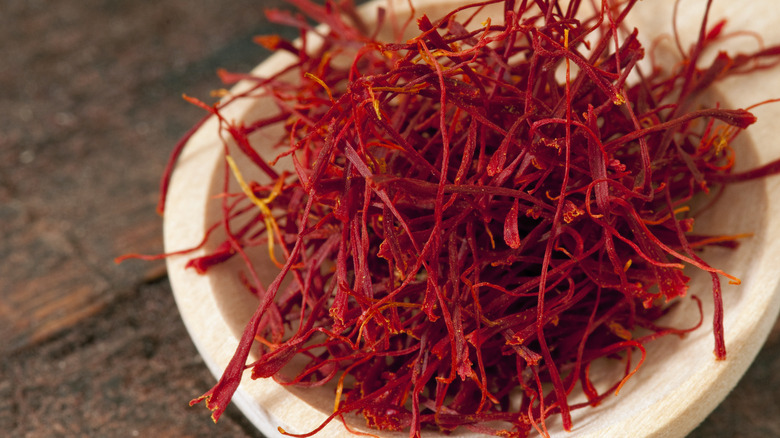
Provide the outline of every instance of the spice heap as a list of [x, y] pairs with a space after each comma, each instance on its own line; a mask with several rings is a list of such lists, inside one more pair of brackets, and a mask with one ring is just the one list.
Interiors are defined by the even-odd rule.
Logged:
[[[525, 436], [533, 429], [546, 434], [545, 418], [559, 414], [565, 429], [572, 429], [570, 410], [596, 404], [620, 388], [644, 361], [645, 343], [669, 334], [680, 335], [692, 329], [663, 327], [656, 322], [668, 309], [668, 302], [687, 293], [686, 265], [712, 273], [715, 357], [725, 359], [720, 278], [739, 281], [702, 261], [696, 251], [707, 245], [734, 246], [739, 236], [696, 235], [691, 202], [698, 193], [716, 190], [728, 182], [775, 173], [776, 163], [746, 174], [733, 174], [732, 138], [756, 120], [748, 110], [698, 106], [702, 95], [716, 80], [776, 63], [777, 49], [733, 56], [722, 53], [703, 66], [700, 54], [722, 37], [723, 22], [708, 27], [705, 13], [698, 42], [683, 52], [678, 66], [637, 68], [645, 53], [634, 31], [623, 24], [636, 1], [604, 1], [588, 16], [579, 1], [489, 1], [462, 7], [435, 21], [424, 15], [405, 25], [418, 28], [412, 39], [384, 42], [371, 35], [349, 3], [292, 1], [304, 15], [271, 10], [270, 19], [300, 28], [303, 36], [298, 46], [271, 35], [256, 40], [270, 49], [291, 52], [297, 60], [277, 76], [259, 77], [222, 72], [224, 81], [249, 80], [253, 89], [212, 106], [190, 99], [218, 118], [235, 145], [226, 146], [226, 174], [238, 181], [242, 191], [221, 196], [227, 239], [213, 253], [189, 261], [200, 273], [232, 257], [247, 257], [246, 285], [260, 300], [234, 357], [218, 384], [194, 402], [205, 400], [218, 420], [238, 385], [244, 368], [250, 367], [254, 378], [275, 377], [282, 385], [335, 385], [335, 410], [326, 422], [358, 412], [373, 429], [408, 431], [414, 437], [427, 427], [449, 432], [461, 426], [485, 434]], [[260, 94], [277, 108], [268, 118], [235, 122], [222, 118], [221, 109], [239, 99], [256, 99]], [[591, 362], [607, 357], [626, 365], [607, 390], [598, 391], [589, 376]], [[244, 250], [266, 245], [280, 273], [269, 285], [261, 282]], [[244, 154], [270, 182], [246, 181], [231, 155]], [[284, 126], [285, 134], [267, 144], [252, 144], [249, 136], [271, 125]], [[475, 16], [488, 4], [500, 5], [501, 15], [477, 24]], [[406, 17], [380, 15], [380, 26], [403, 27]], [[280, 372], [293, 358], [306, 363], [295, 377]], [[588, 402], [571, 406], [567, 399], [575, 390], [585, 393]], [[328, 24], [329, 30], [312, 28], [305, 15]], [[295, 172], [279, 172], [276, 162], [290, 162]], [[324, 33], [322, 46], [313, 47], [313, 33]], [[252, 347], [258, 359], [246, 365]]]

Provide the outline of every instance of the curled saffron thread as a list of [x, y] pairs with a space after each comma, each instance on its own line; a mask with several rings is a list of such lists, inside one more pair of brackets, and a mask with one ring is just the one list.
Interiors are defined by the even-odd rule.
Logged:
[[268, 235], [268, 249], [270, 258], [277, 266], [281, 268], [282, 264], [277, 261], [274, 250], [274, 233], [279, 234], [278, 226], [268, 205], [274, 200], [281, 190], [282, 182], [280, 178], [269, 196], [263, 199], [258, 198], [249, 186], [245, 181], [234, 159], [230, 156], [226, 156], [225, 159], [238, 183], [244, 193], [261, 212], [266, 226], [266, 231]]

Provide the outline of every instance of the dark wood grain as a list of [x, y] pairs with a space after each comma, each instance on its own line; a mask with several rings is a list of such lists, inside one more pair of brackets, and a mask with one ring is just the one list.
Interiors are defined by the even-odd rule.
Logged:
[[[202, 113], [181, 100], [181, 93], [207, 98], [211, 89], [220, 87], [214, 72], [218, 66], [243, 71], [257, 64], [266, 53], [251, 43], [251, 36], [270, 32], [261, 10], [276, 2], [240, 0], [230, 2], [75, 0], [51, 2], [0, 0], [0, 238], [0, 436], [259, 436], [234, 408], [215, 427], [204, 407], [188, 408], [187, 402], [210, 387], [214, 381], [193, 346], [179, 318], [161, 262], [127, 262], [117, 266], [112, 259], [127, 252], [156, 253], [162, 250], [161, 221], [155, 212], [158, 180], [173, 144]], [[699, 437], [780, 436], [780, 328], [776, 326], [766, 346], [739, 386], [692, 436]]]

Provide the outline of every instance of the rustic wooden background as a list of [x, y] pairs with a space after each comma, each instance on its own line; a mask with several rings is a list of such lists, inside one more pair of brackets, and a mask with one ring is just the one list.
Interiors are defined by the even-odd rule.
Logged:
[[[233, 407], [216, 427], [203, 407], [188, 408], [187, 401], [211, 387], [213, 380], [193, 346], [179, 318], [162, 263], [129, 262], [116, 266], [112, 258], [127, 252], [161, 252], [161, 220], [155, 213], [158, 179], [173, 144], [202, 113], [181, 100], [181, 93], [207, 98], [210, 90], [221, 86], [214, 74], [217, 66], [244, 72], [268, 54], [250, 41], [253, 35], [270, 32], [262, 11], [278, 1], [233, 0], [229, 2], [170, 0], [143, 2], [128, 0], [0, 0], [0, 435], [18, 437], [85, 436], [260, 436]], [[780, 436], [780, 324], [776, 326], [758, 359], [729, 398], [693, 433], [693, 437]]]

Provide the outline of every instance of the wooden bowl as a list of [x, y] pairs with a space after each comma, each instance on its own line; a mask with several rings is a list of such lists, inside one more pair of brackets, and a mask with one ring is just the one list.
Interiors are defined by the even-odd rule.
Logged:
[[[697, 223], [698, 230], [728, 233], [754, 232], [737, 250], [708, 249], [703, 255], [711, 264], [744, 280], [742, 285], [724, 287], [725, 323], [728, 360], [716, 361], [713, 355], [711, 283], [707, 274], [692, 272], [691, 292], [704, 300], [705, 325], [684, 339], [668, 337], [647, 345], [648, 360], [615, 397], [610, 397], [598, 407], [574, 411], [574, 434], [563, 432], [558, 420], [553, 416], [548, 422], [552, 436], [602, 437], [617, 436], [646, 437], [680, 437], [686, 435], [708, 415], [732, 389], [753, 360], [776, 319], [780, 305], [779, 283], [780, 237], [780, 198], [772, 195], [780, 190], [780, 179], [774, 178], [731, 186], [715, 209]], [[257, 306], [253, 298], [246, 292], [235, 274], [239, 265], [228, 263], [201, 276], [184, 266], [188, 258], [206, 253], [208, 246], [189, 255], [168, 258], [168, 270], [179, 311], [196, 346], [215, 377], [220, 376], [234, 352], [244, 326]], [[220, 217], [219, 203], [213, 197], [222, 191], [223, 166], [222, 143], [213, 117], [192, 137], [177, 164], [170, 188], [164, 223], [166, 251], [170, 252], [197, 246], [208, 227]], [[247, 374], [233, 400], [248, 418], [268, 437], [279, 436], [277, 425], [295, 434], [310, 431], [322, 422], [333, 409], [333, 393], [326, 388], [316, 390], [286, 389], [269, 380], [250, 380]], [[780, 156], [780, 127], [774, 124], [780, 117], [780, 106], [774, 104], [755, 109], [759, 122], [743, 134], [736, 145], [740, 167], [752, 167]], [[711, 13], [711, 23], [728, 16], [730, 30], [749, 29], [762, 35], [767, 43], [780, 43], [780, 28], [772, 20], [770, 0], [748, 2], [716, 2]], [[767, 71], [723, 81], [716, 91], [731, 107], [744, 107], [771, 97], [780, 97], [780, 73]], [[671, 34], [672, 0], [641, 1], [629, 20], [637, 28], [646, 48], [656, 35]], [[681, 3], [678, 21], [684, 47], [694, 42], [706, 1], [690, 0]], [[227, 110], [227, 117], [238, 120], [262, 113], [267, 107], [260, 101], [240, 101]], [[423, 12], [434, 18], [452, 9], [458, 1], [436, 0], [414, 0], [418, 15]], [[668, 317], [668, 323], [686, 326], [699, 317], [689, 299]], [[253, 71], [262, 76], [277, 71], [292, 61], [287, 55], [277, 52]], [[318, 436], [325, 437], [349, 436], [339, 421], [331, 422]], [[391, 0], [396, 14], [409, 14], [405, 0]], [[361, 7], [361, 13], [370, 18], [380, 3], [373, 2]], [[755, 40], [747, 37], [732, 42], [755, 49]], [[674, 51], [672, 39], [660, 42]], [[380, 436], [406, 436], [402, 433], [384, 433]], [[464, 431], [453, 436], [475, 436]], [[439, 436], [434, 431], [425, 436]]]

